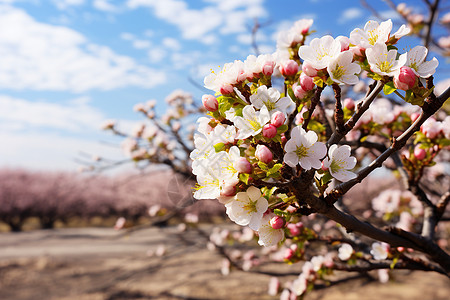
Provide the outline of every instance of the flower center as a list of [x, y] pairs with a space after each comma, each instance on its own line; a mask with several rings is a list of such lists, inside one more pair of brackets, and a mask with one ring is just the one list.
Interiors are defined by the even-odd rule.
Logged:
[[269, 101], [263, 102], [266, 107], [267, 107], [268, 111], [271, 111], [275, 109], [276, 107], [275, 103], [270, 101], [271, 100], [267, 100]]
[[256, 131], [260, 129], [261, 129], [261, 125], [259, 123], [256, 119], [249, 119], [248, 121], [253, 130]]
[[300, 158], [303, 158], [307, 156], [309, 148], [305, 147], [302, 144], [300, 147], [299, 145], [295, 151], [296, 155]]
[[339, 79], [344, 75], [345, 71], [345, 69], [341, 66], [338, 65], [336, 69], [332, 71], [332, 74], [334, 78]]
[[331, 172], [335, 173], [339, 172], [339, 170], [343, 169], [344, 162], [341, 160], [333, 160], [331, 163], [329, 168]]
[[243, 206], [244, 209], [248, 214], [257, 212], [256, 205], [256, 201], [251, 201], [250, 199], [249, 203]]
[[389, 72], [393, 65], [389, 62], [387, 61], [383, 61], [383, 62], [379, 64], [379, 68], [381, 72]]
[[376, 34], [375, 30], [371, 30], [373, 31], [369, 31], [368, 34], [369, 37], [368, 40], [371, 45], [373, 45], [377, 42], [378, 38], [378, 34]]

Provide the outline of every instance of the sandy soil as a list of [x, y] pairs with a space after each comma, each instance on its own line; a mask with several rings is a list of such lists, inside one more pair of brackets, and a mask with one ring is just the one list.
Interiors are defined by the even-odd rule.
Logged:
[[[174, 227], [150, 228], [125, 234], [121, 234], [108, 228], [59, 229], [48, 231], [34, 231], [19, 233], [0, 233], [0, 300], [41, 299], [193, 299], [278, 299], [267, 294], [267, 286], [272, 273], [288, 273], [301, 268], [297, 266], [270, 264], [259, 267], [253, 273], [234, 270], [227, 276], [223, 276], [220, 271], [222, 257], [218, 253], [207, 250], [205, 246], [205, 237], [192, 230], [180, 232]], [[409, 299], [447, 299], [450, 292], [450, 280], [438, 274], [421, 272], [396, 272], [396, 281], [383, 284], [362, 278], [338, 284], [328, 288], [314, 291], [305, 299]], [[157, 250], [159, 245], [165, 245], [166, 253], [161, 257], [147, 255]], [[279, 277], [282, 282], [294, 279], [295, 275]], [[207, 232], [212, 229], [210, 225], [201, 228]]]

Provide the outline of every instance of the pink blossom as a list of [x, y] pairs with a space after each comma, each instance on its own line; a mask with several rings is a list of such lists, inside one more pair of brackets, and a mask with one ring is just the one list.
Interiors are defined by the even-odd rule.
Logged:
[[355, 101], [351, 98], [346, 98], [343, 103], [344, 107], [348, 109], [349, 110], [353, 111], [355, 108]]
[[420, 145], [417, 145], [414, 150], [414, 155], [418, 160], [422, 160], [426, 157], [426, 153], [425, 149], [420, 148]]
[[309, 91], [313, 89], [315, 85], [313, 81], [313, 78], [308, 76], [304, 73], [302, 73], [299, 79], [299, 81], [301, 88], [305, 91]]
[[271, 296], [275, 296], [277, 295], [280, 288], [280, 282], [277, 277], [271, 277], [269, 282], [268, 293]]
[[268, 138], [272, 138], [276, 136], [277, 132], [277, 128], [274, 125], [270, 124], [266, 124], [265, 126], [264, 124], [263, 130], [262, 132], [264, 137]]
[[433, 139], [437, 137], [441, 131], [442, 129], [442, 123], [433, 118], [429, 118], [423, 123], [420, 129], [421, 129], [422, 133], [424, 133], [428, 138]]
[[273, 160], [273, 155], [269, 148], [267, 146], [263, 145], [257, 145], [255, 153], [255, 157], [261, 161], [267, 164]]
[[280, 65], [280, 72], [281, 72], [283, 76], [292, 76], [296, 74], [297, 74], [299, 67], [298, 63], [296, 61], [292, 60], [289, 60]]
[[270, 225], [271, 225], [273, 229], [281, 229], [285, 224], [285, 219], [279, 216], [275, 216], [271, 219], [270, 220]]
[[394, 75], [393, 81], [396, 88], [402, 90], [406, 91], [412, 89], [414, 86], [417, 80], [417, 78], [414, 72], [410, 67], [404, 66], [403, 65], [398, 73]]
[[209, 111], [213, 112], [217, 110], [218, 108], [218, 102], [216, 98], [212, 95], [211, 95], [206, 94], [202, 96], [202, 102], [204, 107]]
[[317, 74], [317, 70], [314, 68], [313, 68], [311, 64], [305, 61], [302, 66], [302, 70], [304, 74], [310, 77], [315, 77]]
[[277, 111], [273, 113], [271, 117], [271, 124], [277, 128], [284, 124], [286, 118], [284, 113], [280, 111]]
[[237, 172], [242, 173], [247, 173], [247, 174], [251, 173], [252, 169], [250, 162], [244, 157], [239, 157], [234, 163], [234, 165], [233, 165]]

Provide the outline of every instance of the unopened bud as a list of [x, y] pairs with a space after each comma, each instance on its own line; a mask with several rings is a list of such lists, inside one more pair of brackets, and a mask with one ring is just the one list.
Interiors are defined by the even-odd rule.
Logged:
[[285, 219], [279, 216], [275, 216], [270, 220], [270, 224], [273, 229], [280, 229], [284, 227], [285, 223]]
[[228, 84], [224, 84], [222, 87], [221, 85], [220, 92], [222, 95], [226, 95], [230, 94], [234, 92], [234, 89], [232, 85]]
[[304, 73], [302, 73], [299, 79], [299, 81], [301, 88], [305, 91], [309, 91], [313, 89], [315, 85], [313, 81], [313, 78], [308, 76]]
[[344, 107], [351, 111], [353, 111], [355, 108], [355, 104], [354, 100], [350, 98], [346, 98], [345, 100], [344, 98]]
[[273, 113], [271, 119], [271, 124], [277, 128], [284, 124], [284, 123], [286, 119], [285, 114], [280, 111], [277, 111]]
[[263, 145], [257, 145], [255, 153], [256, 158], [260, 160], [262, 162], [267, 164], [273, 160], [273, 155], [269, 148], [267, 146]]
[[269, 138], [269, 139], [275, 137], [277, 133], [277, 129], [274, 125], [270, 124], [266, 124], [263, 128], [262, 132], [264, 137]]
[[274, 62], [267, 62], [263, 65], [262, 69], [262, 73], [266, 76], [269, 76], [273, 74], [274, 68]]
[[292, 249], [288, 248], [285, 250], [284, 257], [285, 260], [289, 260], [293, 258], [295, 253], [294, 252]]
[[310, 77], [315, 77], [317, 74], [317, 70], [314, 68], [309, 63], [305, 62], [304, 62], [302, 66], [302, 70], [304, 74]]
[[417, 145], [414, 150], [414, 155], [418, 160], [422, 160], [426, 157], [426, 153], [425, 149], [420, 148], [419, 145]]
[[307, 91], [303, 90], [301, 86], [298, 86], [293, 89], [293, 91], [295, 96], [299, 99], [303, 99], [307, 95]]
[[202, 96], [202, 102], [204, 107], [209, 111], [213, 112], [217, 110], [218, 108], [218, 100], [212, 95], [206, 94]]
[[293, 75], [297, 74], [299, 67], [298, 63], [295, 61], [293, 60], [289, 60], [280, 66], [280, 71], [283, 76], [293, 76]]
[[394, 76], [393, 81], [396, 88], [402, 90], [406, 91], [411, 89], [415, 86], [417, 78], [414, 72], [410, 67], [404, 66], [402, 67], [401, 67], [399, 73]]
[[240, 173], [247, 173], [247, 174], [251, 173], [252, 169], [251, 164], [245, 157], [240, 157], [235, 161], [233, 165], [237, 172], [238, 171]]

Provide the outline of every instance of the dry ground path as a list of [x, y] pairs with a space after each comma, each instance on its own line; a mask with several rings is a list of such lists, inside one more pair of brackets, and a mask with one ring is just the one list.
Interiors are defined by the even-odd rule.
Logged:
[[[18, 233], [0, 233], [0, 299], [5, 300], [38, 299], [94, 299], [273, 299], [279, 298], [267, 295], [267, 285], [271, 275], [235, 270], [227, 276], [223, 276], [220, 271], [222, 256], [205, 248], [205, 238], [192, 229], [181, 233], [174, 227], [158, 228], [154, 227], [133, 232], [124, 235], [108, 228], [92, 228], [43, 230]], [[406, 299], [449, 299], [450, 291], [450, 281], [441, 275], [422, 272], [402, 272], [397, 275], [397, 281], [385, 284], [360, 279], [313, 292], [307, 299]], [[268, 272], [291, 272], [293, 266], [265, 265], [261, 270]], [[159, 245], [165, 245], [166, 251], [163, 256], [149, 256], [148, 252], [155, 251]], [[212, 225], [204, 225], [203, 230], [207, 232], [211, 230]], [[295, 278], [287, 275], [282, 281]]]

